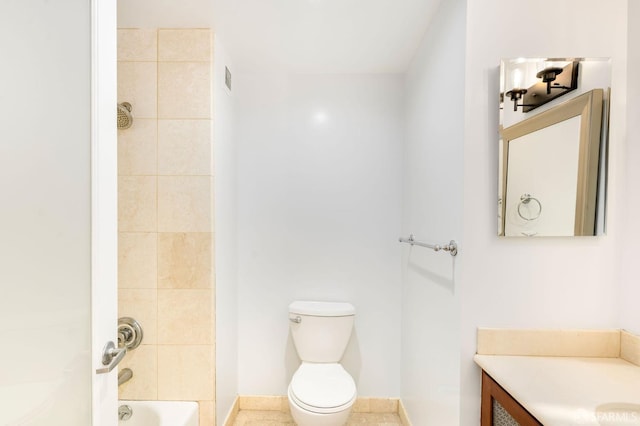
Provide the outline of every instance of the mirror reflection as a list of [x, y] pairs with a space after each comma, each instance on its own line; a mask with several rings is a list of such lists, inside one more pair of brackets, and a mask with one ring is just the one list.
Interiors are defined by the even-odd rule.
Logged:
[[525, 237], [556, 236], [589, 236], [603, 234], [605, 230], [606, 196], [606, 150], [607, 120], [611, 70], [609, 59], [559, 58], [520, 58], [501, 60], [498, 208], [498, 235]]

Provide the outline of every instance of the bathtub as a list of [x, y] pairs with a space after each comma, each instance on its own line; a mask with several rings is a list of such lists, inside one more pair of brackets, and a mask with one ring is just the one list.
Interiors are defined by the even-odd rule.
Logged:
[[118, 426], [198, 426], [198, 402], [169, 401], [132, 401], [120, 400], [118, 404], [119, 410], [121, 406], [125, 405], [131, 408], [132, 414], [128, 420], [119, 420]]

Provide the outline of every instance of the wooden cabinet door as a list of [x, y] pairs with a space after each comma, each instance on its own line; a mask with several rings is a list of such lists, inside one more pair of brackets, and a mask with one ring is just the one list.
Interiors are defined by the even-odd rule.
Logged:
[[[537, 420], [508, 393], [484, 371], [482, 373], [482, 390], [481, 413], [481, 426], [544, 426]], [[505, 411], [508, 415], [504, 415]]]

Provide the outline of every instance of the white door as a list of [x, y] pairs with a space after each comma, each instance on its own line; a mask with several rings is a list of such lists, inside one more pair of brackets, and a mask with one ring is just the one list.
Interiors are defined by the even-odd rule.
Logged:
[[98, 376], [95, 371], [101, 364], [100, 353], [107, 340], [114, 340], [116, 333], [116, 309], [117, 242], [115, 109], [116, 103], [115, 0], [2, 0], [0, 7], [0, 426], [17, 425], [77, 426], [117, 424], [117, 371]]

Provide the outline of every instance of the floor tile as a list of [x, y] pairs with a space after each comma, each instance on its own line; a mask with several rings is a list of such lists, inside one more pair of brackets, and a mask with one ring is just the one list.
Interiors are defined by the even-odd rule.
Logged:
[[[290, 414], [279, 411], [240, 410], [233, 426], [294, 426], [295, 424]], [[403, 425], [397, 413], [352, 413], [347, 423], [347, 426], [363, 425], [374, 426], [392, 426]]]
[[234, 426], [294, 426], [295, 424], [289, 414], [279, 411], [246, 410], [240, 410], [235, 421]]

